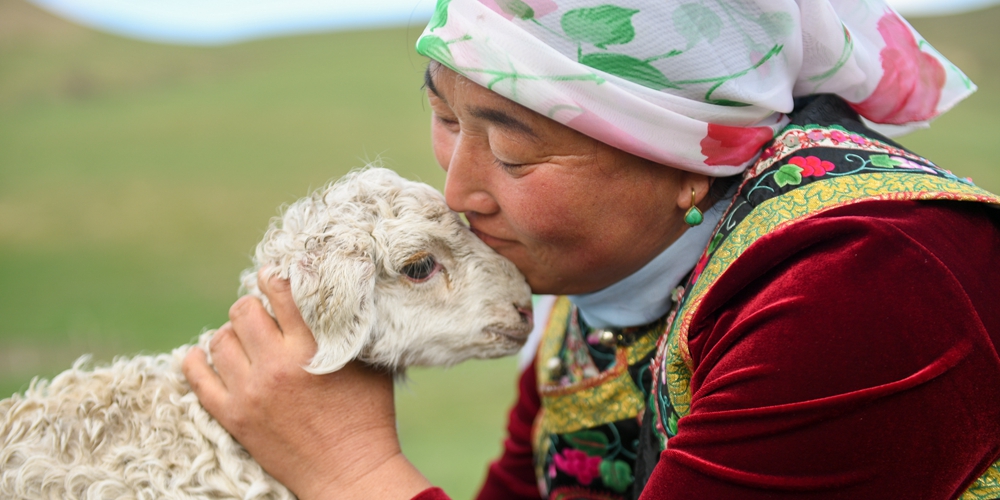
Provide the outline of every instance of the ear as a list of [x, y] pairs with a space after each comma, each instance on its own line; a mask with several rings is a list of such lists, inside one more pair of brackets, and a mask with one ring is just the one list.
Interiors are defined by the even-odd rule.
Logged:
[[[676, 204], [679, 210], [685, 212], [692, 207], [692, 199], [695, 205], [704, 210], [708, 208], [701, 205], [707, 196], [711, 186], [712, 180], [710, 177], [700, 174], [684, 172], [679, 181], [679, 189], [677, 193]], [[692, 198], [692, 192], [694, 193]]]
[[309, 256], [301, 261], [298, 266], [303, 280], [301, 290], [309, 297], [297, 302], [303, 310], [303, 316], [312, 329], [317, 345], [317, 352], [305, 369], [311, 373], [322, 374], [336, 371], [358, 356], [371, 336], [375, 321], [374, 293], [376, 273], [373, 252], [374, 243], [370, 235], [360, 230], [351, 230], [336, 235]]

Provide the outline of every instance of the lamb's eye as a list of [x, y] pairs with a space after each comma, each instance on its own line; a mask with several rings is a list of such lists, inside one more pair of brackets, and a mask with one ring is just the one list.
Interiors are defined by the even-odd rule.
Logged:
[[432, 255], [426, 254], [425, 256], [419, 257], [415, 260], [405, 265], [401, 269], [401, 273], [405, 275], [411, 280], [417, 282], [425, 281], [435, 274], [440, 267]]

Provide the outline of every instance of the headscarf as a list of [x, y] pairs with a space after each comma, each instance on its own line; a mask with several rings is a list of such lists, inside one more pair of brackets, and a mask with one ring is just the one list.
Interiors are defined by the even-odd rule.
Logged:
[[740, 173], [756, 159], [760, 150], [788, 121], [795, 97], [823, 93], [838, 94], [870, 123], [897, 126], [896, 131], [922, 126], [976, 90], [970, 79], [927, 43], [906, 21], [880, 0], [438, 0], [434, 15], [417, 43], [417, 51], [479, 84], [545, 116], [610, 145], [662, 164], [717, 177]]

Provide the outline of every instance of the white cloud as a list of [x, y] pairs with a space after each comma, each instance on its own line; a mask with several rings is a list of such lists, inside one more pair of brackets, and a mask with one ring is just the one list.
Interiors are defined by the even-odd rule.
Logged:
[[90, 27], [145, 40], [185, 44], [223, 44], [264, 37], [298, 33], [404, 25], [409, 23], [424, 24], [433, 11], [436, 0], [30, 0], [36, 4], [52, 12]]
[[[170, 43], [205, 45], [231, 43], [250, 39], [291, 34], [412, 24], [422, 25], [431, 15], [436, 0], [29, 0], [36, 4], [66, 18], [94, 28], [140, 39]], [[890, 4], [904, 15], [909, 17], [956, 13], [998, 4], [1000, 0], [889, 0]]]
[[904, 16], [917, 17], [943, 15], [953, 14], [970, 11], [987, 7], [1000, 3], [1000, 0], [886, 0], [890, 5]]

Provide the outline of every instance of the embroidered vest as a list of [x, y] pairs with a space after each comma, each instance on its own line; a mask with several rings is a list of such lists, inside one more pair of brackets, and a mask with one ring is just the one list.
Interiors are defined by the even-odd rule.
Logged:
[[[708, 290], [743, 252], [765, 234], [842, 205], [878, 200], [951, 200], [981, 202], [1000, 206], [1000, 199], [924, 159], [864, 131], [853, 131], [840, 126], [792, 125], [783, 130], [744, 177], [738, 193], [685, 286], [675, 298], [677, 303], [659, 332], [652, 332], [641, 341], [615, 350], [616, 362], [604, 371], [588, 377], [578, 368], [579, 377], [553, 372], [553, 359], [564, 359], [582, 341], [572, 327], [573, 311], [565, 297], [557, 301], [539, 349], [536, 364], [542, 407], [533, 427], [536, 472], [542, 493], [552, 499], [614, 499], [638, 496], [658, 456], [676, 432], [678, 421], [688, 414], [691, 399], [690, 384], [693, 368], [687, 344], [688, 328]], [[979, 478], [961, 498], [967, 500], [1000, 497], [1000, 461]], [[642, 423], [641, 435], [620, 436], [623, 422]], [[629, 373], [652, 373], [652, 386]], [[650, 443], [644, 453], [639, 443], [642, 436]], [[588, 361], [581, 356], [573, 362], [585, 367]]]
[[642, 415], [652, 382], [649, 366], [657, 342], [666, 328], [665, 318], [652, 324], [622, 331], [597, 330], [585, 335], [576, 310], [566, 297], [560, 297], [555, 304], [538, 350], [536, 364], [539, 393], [542, 403], [533, 431], [536, 470], [540, 491], [554, 499], [622, 499], [631, 490]]

